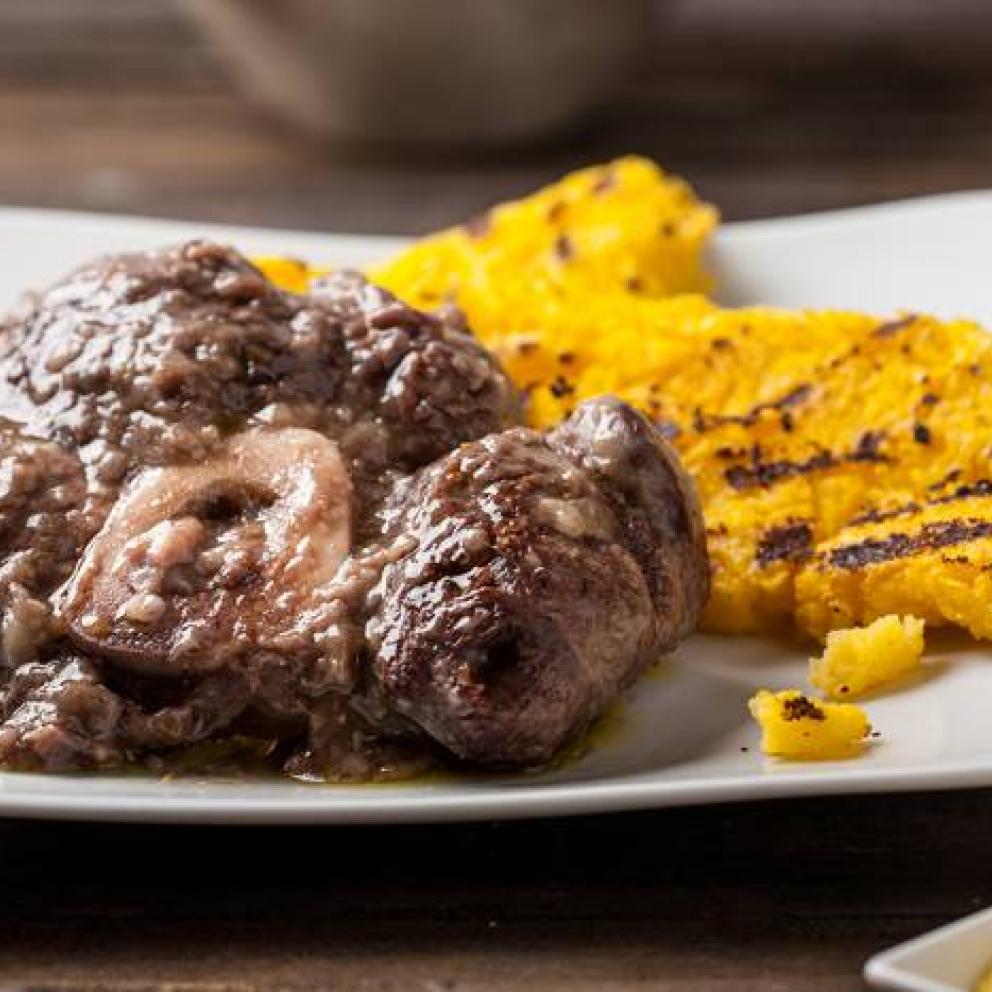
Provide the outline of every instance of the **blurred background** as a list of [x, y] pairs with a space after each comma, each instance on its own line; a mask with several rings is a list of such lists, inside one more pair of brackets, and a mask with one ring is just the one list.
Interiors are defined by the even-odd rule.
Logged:
[[946, 190], [992, 186], [992, 5], [983, 0], [474, 0], [0, 0], [0, 204], [62, 207], [356, 232], [416, 233], [452, 222], [495, 200], [521, 193], [578, 165], [635, 150], [686, 176], [731, 219], [792, 213]]

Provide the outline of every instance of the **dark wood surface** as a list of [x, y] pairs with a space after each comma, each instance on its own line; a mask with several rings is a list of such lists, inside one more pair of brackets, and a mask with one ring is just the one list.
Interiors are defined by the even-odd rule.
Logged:
[[386, 161], [356, 152], [336, 153], [298, 139], [259, 119], [229, 85], [216, 62], [164, 0], [1, 0], [0, 5], [0, 203], [43, 205], [375, 233], [419, 233], [473, 213], [487, 202], [526, 191], [576, 165], [633, 150], [653, 156], [691, 179], [731, 219], [789, 213], [945, 190], [992, 185], [992, 8], [978, 0], [971, 19], [919, 16], [908, 29], [854, 15], [871, 7], [961, 8], [967, 0], [896, 0], [868, 5], [859, 0], [817, 0], [845, 30], [832, 33], [797, 16], [777, 33], [748, 14], [754, 7], [790, 8], [781, 0], [704, 0], [709, 16], [693, 16], [697, 0], [663, 3], [653, 53], [613, 108], [571, 140], [511, 154], [403, 154]]
[[[992, 901], [992, 792], [819, 800], [529, 823], [403, 828], [300, 829], [164, 828], [6, 822], [0, 825], [0, 985], [25, 988], [329, 988], [369, 992], [463, 990], [854, 990], [870, 953]], [[314, 146], [257, 119], [168, 4], [144, 0], [7, 0], [0, 4], [0, 202], [371, 232], [417, 232], [446, 223], [583, 163], [631, 149], [653, 155], [690, 177], [731, 219], [794, 212], [942, 190], [992, 185], [992, 21], [979, 1], [969, 19], [861, 24], [856, 2], [817, 26], [753, 20], [743, 2], [732, 16], [701, 13], [687, 0], [662, 12], [654, 55], [610, 114], [569, 141], [511, 155], [405, 155], [389, 161]]]
[[322, 988], [374, 992], [629, 990], [829, 992], [860, 989], [860, 965], [876, 950], [992, 902], [992, 793], [832, 799], [525, 823], [372, 828], [177, 828], [8, 823], [0, 827], [0, 981], [32, 989], [161, 987], [173, 982], [214, 989]]

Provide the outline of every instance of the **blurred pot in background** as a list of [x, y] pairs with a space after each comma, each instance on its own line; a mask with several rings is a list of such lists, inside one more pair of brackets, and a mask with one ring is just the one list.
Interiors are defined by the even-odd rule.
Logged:
[[652, 0], [183, 0], [184, 6], [213, 41], [248, 95], [262, 106], [320, 136], [341, 141], [380, 144], [473, 145], [523, 142], [558, 132], [607, 102], [637, 59], [649, 34]]

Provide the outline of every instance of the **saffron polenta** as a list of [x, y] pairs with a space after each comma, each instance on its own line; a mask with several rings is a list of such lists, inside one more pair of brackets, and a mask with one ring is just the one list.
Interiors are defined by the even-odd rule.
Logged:
[[864, 627], [838, 630], [828, 633], [823, 655], [810, 661], [810, 683], [827, 696], [837, 698], [852, 698], [918, 670], [924, 652], [924, 621], [912, 616], [887, 615]]
[[762, 731], [761, 748], [767, 755], [794, 760], [837, 760], [855, 757], [864, 751], [871, 729], [866, 713], [854, 704], [824, 702], [810, 699], [798, 690], [771, 691], [761, 690], [749, 701], [749, 709]]
[[456, 302], [482, 342], [542, 328], [548, 311], [559, 297], [601, 297], [615, 294], [655, 297], [708, 289], [709, 283], [701, 263], [701, 252], [717, 223], [716, 209], [700, 201], [685, 181], [668, 175], [653, 162], [634, 156], [581, 170], [523, 199], [495, 207], [471, 221], [422, 240], [392, 260], [369, 271], [369, 278], [425, 309]]

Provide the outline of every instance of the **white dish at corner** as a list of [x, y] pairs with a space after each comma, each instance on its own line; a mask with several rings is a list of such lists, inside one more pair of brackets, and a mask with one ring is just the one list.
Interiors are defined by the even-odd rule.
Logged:
[[992, 909], [988, 909], [932, 931], [873, 957], [865, 966], [864, 977], [871, 985], [896, 992], [972, 992], [979, 980], [992, 966]]
[[[864, 758], [851, 762], [788, 765], [763, 760], [744, 704], [755, 688], [804, 685], [806, 658], [796, 648], [762, 639], [697, 636], [683, 645], [672, 660], [636, 686], [625, 703], [621, 725], [579, 760], [546, 774], [428, 781], [376, 787], [311, 786], [279, 781], [161, 781], [148, 777], [64, 777], [0, 773], [0, 815], [143, 821], [325, 823], [437, 821], [558, 815], [803, 795], [992, 786], [992, 653], [966, 645], [938, 656], [930, 677], [869, 703], [871, 718], [884, 737]], [[992, 193], [975, 193], [795, 218], [724, 226], [718, 237], [712, 259], [725, 302], [862, 308], [882, 313], [905, 309], [973, 316], [992, 324], [992, 299], [987, 290], [986, 260], [992, 253]], [[334, 264], [362, 265], [402, 245], [399, 239], [355, 237], [0, 208], [0, 237], [8, 252], [0, 271], [0, 308], [10, 304], [26, 287], [39, 286], [101, 252], [145, 248], [193, 236], [223, 238], [249, 253], [286, 253]]]

